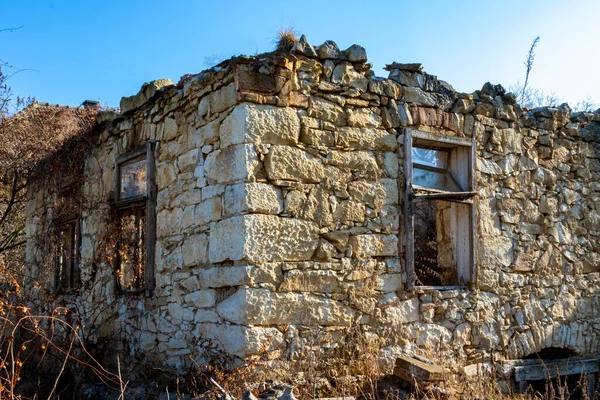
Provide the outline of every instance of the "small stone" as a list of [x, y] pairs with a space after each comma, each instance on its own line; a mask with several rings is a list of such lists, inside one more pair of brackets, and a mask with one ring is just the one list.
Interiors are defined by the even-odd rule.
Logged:
[[302, 35], [300, 39], [297, 44], [296, 44], [292, 50], [296, 53], [307, 56], [308, 57], [317, 57], [317, 54], [315, 50], [312, 45], [309, 44], [305, 35]]
[[340, 63], [334, 70], [332, 76], [332, 82], [335, 83], [352, 87], [359, 90], [363, 92], [367, 90], [368, 86], [368, 79], [361, 74], [357, 72], [351, 64], [347, 63]]
[[347, 49], [343, 52], [346, 57], [347, 60], [351, 62], [366, 62], [367, 60], [367, 54], [365, 48], [361, 46], [354, 44]]
[[317, 54], [319, 58], [326, 59], [335, 59], [339, 58], [340, 54], [340, 49], [334, 41], [328, 40], [319, 46]]

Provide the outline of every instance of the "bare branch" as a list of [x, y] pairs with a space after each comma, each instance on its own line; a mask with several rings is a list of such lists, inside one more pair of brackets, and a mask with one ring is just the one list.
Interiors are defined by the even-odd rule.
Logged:
[[23, 28], [23, 25], [22, 25], [18, 27], [8, 28], [0, 29], [0, 32], [10, 31], [11, 32], [15, 30], [17, 30]]

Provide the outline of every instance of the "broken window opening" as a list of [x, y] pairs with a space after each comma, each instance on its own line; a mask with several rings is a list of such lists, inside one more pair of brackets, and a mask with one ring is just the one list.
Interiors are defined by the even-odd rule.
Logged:
[[53, 236], [54, 260], [54, 289], [57, 291], [67, 291], [79, 288], [81, 280], [80, 273], [79, 264], [81, 240], [80, 235], [80, 186], [72, 182], [62, 186], [59, 190], [54, 206], [54, 212], [58, 217], [53, 220], [54, 232]]
[[123, 210], [119, 210], [117, 223], [119, 235], [118, 237], [117, 266], [117, 275], [119, 286], [123, 291], [130, 292], [135, 292], [143, 289], [145, 280], [146, 260], [146, 205], [143, 203]]
[[585, 356], [579, 356], [571, 349], [550, 347], [528, 356], [520, 360], [507, 360], [502, 363], [512, 368], [512, 374], [515, 391], [521, 393], [527, 393], [536, 397], [543, 398], [580, 399], [584, 398], [586, 393], [590, 399], [596, 391], [597, 375], [600, 369], [597, 355]]
[[475, 248], [475, 211], [474, 207], [475, 183], [474, 163], [475, 157], [475, 145], [472, 139], [455, 138], [407, 129], [405, 133], [405, 257], [409, 289], [428, 286], [443, 287], [465, 286], [473, 280], [476, 255]]
[[118, 286], [122, 292], [135, 293], [145, 291], [146, 296], [150, 296], [154, 288], [154, 274], [156, 231], [156, 203], [155, 164], [154, 155], [155, 143], [148, 143], [147, 145], [136, 150], [118, 157], [115, 166], [115, 200], [117, 236], [115, 264], [115, 269]]
[[55, 231], [55, 289], [58, 291], [75, 289], [80, 286], [79, 258], [80, 238], [77, 219], [72, 219], [67, 221], [63, 221], [57, 224]]

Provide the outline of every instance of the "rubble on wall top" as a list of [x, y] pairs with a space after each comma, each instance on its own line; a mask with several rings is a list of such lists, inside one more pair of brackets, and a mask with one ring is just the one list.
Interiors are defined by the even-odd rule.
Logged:
[[[364, 47], [355, 44], [342, 51], [334, 40], [328, 40], [317, 46], [311, 45], [304, 34], [288, 52], [280, 50], [253, 56], [242, 56], [233, 57], [197, 74], [184, 75], [176, 86], [171, 80], [163, 79], [145, 83], [136, 95], [121, 98], [121, 114], [127, 114], [155, 100], [171, 86], [183, 90], [182, 95], [187, 96], [192, 92], [212, 90], [209, 86], [233, 71], [237, 65], [247, 65], [256, 73], [269, 75], [274, 73], [276, 67], [283, 66], [290, 69], [288, 64], [300, 59], [314, 59], [324, 65], [329, 63], [331, 69], [335, 68], [333, 76], [336, 80], [340, 74], [345, 76], [350, 72], [374, 82], [381, 82], [388, 79], [405, 88], [404, 101], [411, 103], [424, 96], [433, 100], [423, 105], [440, 107], [449, 112], [469, 112], [482, 104], [503, 109], [507, 106], [514, 108], [517, 117], [526, 113], [527, 119], [544, 118], [552, 118], [560, 108], [561, 119], [576, 122], [592, 121], [597, 123], [600, 118], [600, 109], [593, 113], [572, 113], [568, 106], [538, 108], [530, 110], [522, 108], [517, 102], [517, 96], [507, 91], [502, 85], [489, 83], [484, 84], [481, 90], [470, 93], [458, 93], [450, 84], [424, 71], [421, 63], [406, 63], [392, 62], [384, 67], [390, 73], [387, 78], [377, 77], [372, 70], [372, 64], [367, 63], [367, 53]], [[114, 118], [114, 112], [109, 118]]]
[[168, 79], [159, 79], [153, 81], [144, 83], [138, 93], [132, 96], [126, 97], [122, 97], [120, 104], [121, 113], [124, 114], [136, 109], [149, 101], [163, 88], [174, 85], [172, 80]]
[[315, 47], [308, 43], [305, 35], [302, 35], [297, 44], [291, 49], [290, 53], [302, 55], [311, 58], [317, 58], [327, 60], [333, 60], [348, 61], [354, 63], [361, 63], [367, 61], [367, 56], [366, 49], [360, 45], [354, 44], [342, 51], [341, 51], [336, 43], [331, 40], [327, 40], [319, 46]]
[[397, 70], [395, 69], [400, 70], [412, 72], [422, 72], [422, 64], [418, 63], [400, 63], [394, 62], [390, 64], [387, 64], [385, 68], [384, 69], [388, 71]]

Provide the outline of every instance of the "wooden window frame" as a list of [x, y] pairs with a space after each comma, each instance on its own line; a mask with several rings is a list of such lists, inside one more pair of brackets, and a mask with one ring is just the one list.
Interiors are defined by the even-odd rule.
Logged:
[[[155, 179], [156, 172], [155, 161], [155, 151], [157, 146], [157, 142], [150, 142], [145, 145], [133, 151], [120, 155], [115, 161], [115, 176], [114, 199], [115, 216], [118, 217], [121, 211], [128, 209], [140, 207], [145, 203], [146, 219], [146, 236], [145, 240], [146, 252], [144, 282], [144, 292], [146, 297], [152, 296], [155, 286], [155, 259], [156, 237], [156, 212], [157, 190]], [[121, 165], [129, 161], [145, 154], [146, 168], [146, 194], [124, 199], [120, 199], [121, 182]], [[115, 257], [115, 270], [120, 269], [119, 261], [119, 257]]]
[[[404, 205], [404, 245], [405, 267], [407, 275], [407, 290], [415, 290], [434, 289], [441, 290], [464, 289], [467, 285], [449, 286], [426, 286], [416, 285], [415, 259], [415, 238], [414, 234], [415, 218], [415, 202], [425, 200], [443, 200], [468, 206], [468, 214], [460, 221], [469, 223], [470, 231], [459, 244], [464, 255], [468, 256], [468, 268], [466, 272], [458, 266], [457, 274], [463, 277], [466, 284], [476, 282], [477, 277], [476, 220], [476, 143], [474, 139], [460, 138], [409, 129], [404, 129], [404, 168], [405, 182]], [[413, 168], [412, 151], [415, 141], [418, 147], [437, 149], [461, 149], [460, 158], [465, 160], [458, 160], [459, 150], [455, 151], [455, 157], [451, 157], [449, 163], [467, 163], [468, 176], [462, 176], [461, 180], [466, 190], [462, 192], [446, 192], [439, 190], [419, 190], [420, 193], [416, 193], [413, 183]]]
[[[81, 284], [81, 279], [79, 266], [81, 247], [81, 222], [78, 214], [74, 213], [58, 218], [53, 221], [55, 242], [54, 267], [54, 288], [56, 292], [63, 290], [67, 292], [78, 289]], [[71, 234], [69, 240], [71, 248], [68, 250], [69, 256], [69, 261], [66, 270], [62, 271], [61, 277], [60, 259], [61, 255], [58, 250], [61, 246], [58, 242], [60, 233], [65, 231], [67, 227]]]

